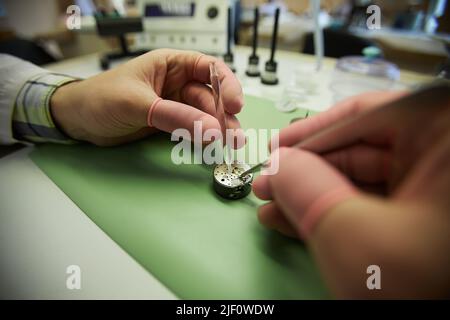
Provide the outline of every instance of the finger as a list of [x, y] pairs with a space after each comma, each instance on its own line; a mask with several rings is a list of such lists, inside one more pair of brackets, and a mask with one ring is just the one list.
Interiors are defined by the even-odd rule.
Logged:
[[258, 212], [258, 219], [260, 223], [270, 229], [273, 229], [287, 236], [297, 238], [298, 236], [295, 230], [291, 225], [284, 215], [279, 209], [275, 203], [271, 202], [263, 205], [259, 207]]
[[[216, 117], [216, 110], [214, 98], [211, 88], [201, 83], [193, 81], [185, 85], [182, 91], [182, 98], [185, 103], [189, 105], [197, 108], [215, 117]], [[229, 141], [231, 145], [235, 150], [244, 146], [246, 141], [244, 133], [241, 128], [239, 120], [235, 116], [231, 114], [226, 113], [228, 129], [230, 129], [231, 136]]]
[[197, 108], [215, 117], [216, 112], [214, 98], [211, 88], [206, 85], [201, 83], [197, 81], [191, 81], [184, 86], [182, 90], [182, 102]]
[[280, 210], [285, 213], [287, 219], [302, 236], [308, 237], [317, 223], [325, 212], [338, 203], [354, 195], [356, 192], [350, 181], [322, 158], [312, 153], [298, 149], [288, 148], [280, 148], [272, 154], [271, 161], [276, 161], [273, 157], [279, 157], [279, 167], [278, 172], [269, 178], [270, 186], [274, 200], [278, 205]]
[[405, 92], [370, 92], [354, 97], [348, 99], [338, 103], [329, 110], [306, 119], [297, 121], [280, 131], [279, 135], [273, 138], [270, 144], [270, 148], [272, 149], [272, 145], [276, 148], [277, 144], [273, 142], [273, 139], [278, 139], [278, 146], [291, 146], [297, 143], [319, 131], [333, 124], [338, 121], [358, 114], [364, 111], [376, 108], [381, 105], [405, 95]]
[[263, 200], [272, 200], [272, 192], [270, 188], [269, 177], [271, 176], [267, 175], [260, 175], [253, 181], [252, 186], [252, 188], [255, 195], [259, 198]]
[[379, 148], [366, 144], [358, 144], [353, 146], [323, 155], [323, 156], [328, 162], [332, 164], [349, 178], [362, 182], [371, 183], [377, 183], [386, 181], [390, 174], [392, 162], [392, 155], [390, 151], [385, 149]]
[[[211, 88], [201, 83], [192, 81], [187, 84], [183, 89], [183, 93], [182, 95], [184, 103], [197, 108], [215, 117], [216, 117], [216, 110], [213, 93]], [[228, 127], [231, 129], [236, 129], [240, 128], [240, 123], [236, 117], [232, 114], [226, 113]]]
[[[446, 208], [450, 208], [450, 199], [448, 196], [448, 191], [450, 188], [450, 172], [448, 164], [448, 160], [450, 157], [450, 130], [447, 125], [447, 132], [439, 132], [439, 136], [435, 136], [435, 143], [431, 143], [429, 149], [425, 151], [416, 166], [406, 176], [402, 171], [400, 175], [396, 175], [396, 185], [398, 182], [398, 188], [395, 192], [396, 198], [408, 201], [421, 198], [426, 200], [427, 203], [434, 203], [439, 204]], [[449, 119], [450, 113], [447, 113], [447, 124]]]
[[239, 149], [245, 146], [245, 145], [247, 141], [245, 134], [241, 127], [239, 120], [234, 115], [230, 114], [226, 114], [229, 132], [231, 135], [229, 139], [227, 136], [227, 144], [230, 140], [230, 144], [233, 149]]
[[243, 94], [241, 85], [235, 75], [224, 62], [214, 57], [199, 54], [194, 68], [193, 79], [205, 83], [210, 83], [210, 76], [209, 65], [211, 62], [215, 62], [219, 75], [219, 79], [221, 84], [222, 96], [226, 111], [232, 114], [236, 114], [242, 109], [243, 103]]
[[151, 107], [148, 116], [148, 125], [155, 127], [160, 130], [171, 133], [178, 129], [188, 129], [191, 138], [196, 136], [199, 134], [194, 132], [195, 128], [194, 125], [196, 121], [201, 122], [201, 136], [203, 136], [206, 130], [215, 130], [220, 133], [220, 125], [216, 118], [200, 110], [185, 104], [169, 100], [158, 99]]

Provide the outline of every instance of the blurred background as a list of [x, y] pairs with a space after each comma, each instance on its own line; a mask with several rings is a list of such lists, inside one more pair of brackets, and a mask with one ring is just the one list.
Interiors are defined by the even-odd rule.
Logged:
[[[226, 14], [222, 8], [232, 6], [232, 38], [236, 45], [251, 45], [254, 16], [253, 9], [256, 5], [260, 7], [259, 43], [261, 47], [269, 47], [272, 32], [273, 16], [276, 6], [281, 8], [278, 48], [289, 51], [310, 54], [314, 54], [313, 35], [314, 25], [309, 2], [298, 0], [271, 1], [267, 0], [215, 1], [196, 1], [112, 0], [108, 1], [86, 0], [71, 1], [67, 0], [0, 0], [0, 51], [12, 54], [40, 65], [98, 52], [109, 52], [130, 46], [145, 50], [161, 47], [190, 48], [220, 55], [226, 51]], [[398, 1], [336, 0], [321, 0], [320, 23], [324, 30], [325, 56], [337, 58], [350, 55], [361, 55], [364, 48], [371, 46], [379, 49], [379, 54], [401, 68], [428, 74], [437, 74], [448, 66], [448, 54], [450, 27], [450, 8], [447, 0], [402, 0]], [[381, 8], [381, 29], [369, 30], [366, 24], [368, 16], [367, 7], [374, 4]], [[75, 3], [81, 10], [80, 29], [69, 30], [66, 19], [76, 12], [66, 10]], [[144, 17], [143, 22], [128, 20], [119, 25], [114, 24], [117, 19], [128, 17]], [[107, 20], [107, 24], [102, 27], [98, 25]]]

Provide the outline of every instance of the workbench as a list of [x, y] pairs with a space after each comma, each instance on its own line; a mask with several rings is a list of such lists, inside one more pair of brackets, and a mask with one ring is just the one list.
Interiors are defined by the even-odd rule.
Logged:
[[[179, 298], [138, 263], [90, 219], [80, 209], [29, 157], [34, 147], [27, 146], [0, 158], [0, 268], [0, 298], [19, 299], [174, 299]], [[282, 96], [284, 86], [292, 82], [292, 77], [298, 68], [313, 68], [315, 62], [314, 57], [290, 52], [277, 52], [276, 59], [279, 64], [279, 72], [280, 84], [274, 87], [261, 85], [259, 78], [248, 78], [244, 75], [250, 48], [244, 47], [235, 47], [235, 60], [238, 76], [243, 86], [244, 94], [275, 100]], [[314, 73], [311, 77], [316, 83], [316, 92], [305, 101], [305, 108], [318, 112], [325, 110], [332, 105], [332, 95], [328, 87], [335, 60], [325, 59], [322, 70]], [[99, 65], [99, 55], [95, 54], [64, 61], [47, 66], [48, 70], [80, 77], [88, 77], [101, 72]], [[66, 288], [67, 268], [71, 265], [82, 265], [82, 290], [70, 290]], [[397, 88], [406, 88], [428, 80], [428, 77], [409, 72], [402, 72]], [[262, 48], [259, 52], [262, 66], [267, 59], [270, 53]]]

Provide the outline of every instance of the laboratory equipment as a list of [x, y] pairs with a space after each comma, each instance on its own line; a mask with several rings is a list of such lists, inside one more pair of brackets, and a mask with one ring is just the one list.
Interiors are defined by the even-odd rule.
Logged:
[[306, 91], [302, 87], [296, 86], [294, 81], [294, 83], [290, 83], [285, 86], [282, 93], [281, 98], [275, 102], [275, 107], [278, 111], [289, 113], [287, 112], [292, 112], [296, 110], [305, 106], [307, 100], [306, 97]]
[[143, 30], [142, 21], [141, 17], [121, 17], [116, 10], [113, 14], [108, 14], [105, 12], [99, 12], [95, 14], [96, 25], [98, 34], [103, 37], [109, 37], [114, 36], [118, 38], [120, 45], [121, 51], [119, 52], [108, 53], [102, 56], [100, 60], [100, 65], [103, 70], [109, 69], [110, 63], [115, 60], [130, 57], [134, 57], [145, 53], [147, 50], [143, 48], [136, 50], [130, 50], [127, 44], [126, 38], [126, 34], [140, 32]]
[[231, 45], [233, 40], [232, 15], [232, 11], [231, 7], [229, 7], [227, 13], [228, 11], [227, 18], [227, 50], [223, 57], [225, 62], [230, 69], [234, 72], [236, 71], [235, 67], [234, 66], [234, 56], [231, 49]]
[[316, 62], [316, 70], [321, 70], [324, 53], [324, 41], [323, 30], [320, 23], [319, 19], [320, 13], [320, 0], [310, 0], [310, 6], [312, 7], [314, 22], [314, 43]]
[[278, 32], [279, 16], [280, 12], [280, 8], [277, 8], [275, 12], [273, 31], [271, 42], [271, 52], [270, 59], [266, 62], [265, 66], [265, 70], [261, 76], [261, 83], [268, 85], [274, 85], [278, 84], [278, 80], [276, 72], [277, 72], [277, 63], [274, 59], [276, 48]]
[[227, 12], [229, 5], [229, 0], [137, 0], [137, 5], [140, 14], [143, 18], [143, 22], [144, 32], [137, 35], [136, 42], [137, 47], [149, 48], [153, 49], [160, 48], [170, 48], [188, 50], [195, 50], [214, 55], [221, 55], [225, 53], [227, 48]]
[[249, 57], [248, 63], [248, 67], [246, 71], [246, 75], [250, 77], [256, 77], [260, 76], [259, 65], [259, 56], [257, 55], [258, 37], [259, 12], [259, 10], [257, 6], [256, 6], [254, 10], [254, 17], [253, 32], [252, 49], [252, 53]]
[[330, 88], [333, 93], [335, 103], [349, 97], [369, 91], [382, 90], [389, 90], [400, 77], [400, 71], [397, 66], [384, 60], [371, 55], [371, 50], [364, 50], [365, 56], [352, 56], [340, 58], [337, 62], [331, 78]]
[[[423, 87], [408, 95], [374, 109], [370, 109], [359, 114], [342, 119], [333, 125], [326, 127], [309, 137], [292, 146], [320, 154], [350, 145], [368, 136], [377, 132], [387, 132], [388, 128], [395, 127], [398, 133], [418, 125], [422, 125], [430, 115], [434, 115], [439, 112], [447, 108], [450, 103], [450, 84], [441, 82]], [[242, 173], [239, 177], [243, 182], [247, 180], [246, 175], [253, 173], [269, 166], [269, 159], [256, 165]]]
[[445, 0], [432, 0], [428, 2], [428, 11], [425, 20], [424, 28], [425, 32], [429, 33], [430, 34], [434, 34], [436, 31], [439, 25], [439, 23], [438, 19], [444, 15], [445, 13], [446, 5], [448, 8], [447, 1]]

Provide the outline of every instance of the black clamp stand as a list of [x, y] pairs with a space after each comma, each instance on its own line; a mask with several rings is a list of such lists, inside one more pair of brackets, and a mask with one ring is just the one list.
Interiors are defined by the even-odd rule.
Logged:
[[259, 65], [259, 57], [256, 53], [257, 48], [258, 44], [258, 33], [259, 15], [259, 11], [258, 7], [255, 7], [254, 12], [253, 36], [252, 49], [252, 53], [249, 57], [247, 70], [246, 71], [246, 75], [250, 77], [258, 77], [260, 76]]
[[226, 65], [234, 72], [236, 72], [236, 70], [234, 66], [234, 56], [232, 52], [231, 51], [232, 33], [232, 26], [231, 7], [229, 7], [228, 10], [227, 31], [227, 51], [223, 58]]
[[108, 53], [101, 57], [100, 64], [103, 71], [109, 69], [111, 61], [128, 57], [135, 57], [147, 52], [148, 50], [143, 49], [134, 51], [130, 51], [127, 44], [126, 37], [126, 33], [134, 33], [143, 31], [142, 19], [139, 17], [120, 17], [117, 13], [111, 16], [107, 16], [103, 13], [96, 13], [95, 18], [97, 27], [97, 31], [100, 36], [105, 37], [116, 36], [119, 40], [121, 50], [120, 52]]
[[277, 38], [279, 19], [280, 10], [281, 9], [277, 8], [275, 13], [275, 17], [272, 37], [271, 42], [271, 52], [270, 59], [266, 62], [265, 67], [265, 72], [261, 76], [261, 83], [268, 85], [274, 85], [278, 84], [278, 80], [276, 72], [277, 72], [277, 63], [274, 59], [275, 52], [276, 50]]

